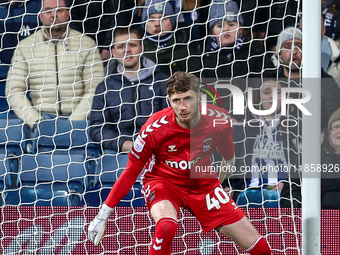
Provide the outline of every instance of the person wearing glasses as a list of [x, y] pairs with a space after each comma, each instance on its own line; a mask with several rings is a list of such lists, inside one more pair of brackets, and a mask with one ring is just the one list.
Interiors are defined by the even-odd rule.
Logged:
[[[322, 144], [321, 149], [321, 165], [317, 168], [321, 173], [321, 209], [340, 209], [340, 183], [339, 179], [340, 175], [340, 108], [332, 114], [329, 120], [328, 125], [328, 132]], [[291, 191], [293, 198], [293, 207], [301, 207], [301, 191], [299, 179], [295, 179], [291, 181], [297, 183], [291, 186]], [[285, 199], [281, 200], [281, 207], [290, 207], [290, 201]]]
[[[302, 87], [302, 30], [294, 27], [288, 27], [279, 34], [276, 48], [279, 61], [279, 76], [286, 77], [290, 80], [288, 87]], [[321, 126], [323, 130], [327, 130], [327, 124], [330, 117], [340, 106], [340, 91], [338, 86], [333, 77], [329, 75], [321, 68], [320, 72], [321, 72], [322, 83], [321, 88]], [[300, 95], [291, 93], [290, 96], [294, 98], [302, 97]]]

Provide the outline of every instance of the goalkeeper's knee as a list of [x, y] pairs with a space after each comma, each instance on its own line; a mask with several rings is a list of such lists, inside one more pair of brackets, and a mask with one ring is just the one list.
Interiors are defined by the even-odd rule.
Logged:
[[247, 248], [247, 252], [251, 254], [252, 255], [272, 255], [271, 249], [269, 248], [268, 244], [264, 238], [263, 237], [259, 237], [259, 238], [248, 250]]
[[164, 217], [166, 218], [162, 218], [157, 222], [155, 231], [155, 235], [151, 246], [150, 255], [166, 255], [171, 254], [171, 244], [176, 232], [177, 228], [177, 222], [174, 218], [168, 218]]

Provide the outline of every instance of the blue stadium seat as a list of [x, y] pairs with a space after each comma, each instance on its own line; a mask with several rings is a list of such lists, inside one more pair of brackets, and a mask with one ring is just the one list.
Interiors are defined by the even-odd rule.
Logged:
[[70, 121], [64, 118], [56, 118], [54, 119], [45, 119], [38, 124], [34, 137], [32, 147], [32, 153], [37, 153], [39, 154], [43, 152], [64, 155], [82, 155], [85, 159], [85, 166], [90, 179], [89, 184], [91, 188], [93, 185], [93, 178], [97, 164], [97, 160], [100, 155], [100, 150], [90, 139], [89, 132], [89, 128], [86, 120], [82, 121]]
[[[115, 151], [109, 150], [105, 150], [103, 154], [99, 159], [95, 173], [94, 184], [94, 188], [87, 191], [84, 197], [84, 203], [88, 206], [99, 206], [103, 202], [104, 202], [110, 191], [114, 183], [116, 182], [126, 166], [128, 161], [128, 155], [124, 153], [117, 154]], [[143, 197], [141, 193], [141, 186], [138, 180], [133, 186], [129, 192], [117, 206], [131, 206], [136, 207], [141, 206], [145, 206], [145, 202]]]
[[25, 126], [21, 120], [16, 118], [14, 119], [0, 119], [0, 191], [4, 194], [0, 200], [1, 205], [4, 203], [3, 198], [7, 196], [11, 188], [16, 188], [16, 181], [19, 167], [19, 163], [21, 155], [25, 152], [26, 148], [26, 140], [28, 131], [28, 127]]
[[127, 164], [128, 160], [128, 155], [122, 153], [118, 154], [114, 151], [110, 150], [105, 150], [103, 154], [98, 161], [97, 168], [96, 166], [94, 181], [94, 186], [105, 186], [112, 187], [113, 183], [116, 182], [119, 177], [125, 168]]
[[249, 189], [245, 191], [240, 193], [237, 198], [236, 203], [241, 207], [245, 206], [252, 207], [272, 207], [276, 208], [279, 207], [280, 192], [275, 190], [259, 189]]
[[[99, 187], [97, 186], [87, 191], [84, 196], [84, 200], [82, 201], [81, 205], [92, 206], [97, 207], [103, 203], [107, 197], [112, 187], [107, 186]], [[132, 187], [128, 194], [122, 199], [118, 205], [118, 206], [127, 207], [141, 207], [145, 206], [145, 201], [141, 193], [141, 187], [140, 183], [136, 182]]]
[[41, 154], [31, 155], [27, 154], [22, 157], [18, 182], [17, 198], [12, 193], [6, 203], [13, 204], [29, 205], [64, 206], [79, 206], [85, 190], [87, 177], [86, 170], [84, 164], [84, 156], [75, 154], [64, 155], [49, 153], [39, 153]]
[[[6, 159], [6, 158], [5, 154], [0, 154], [0, 193], [4, 193], [5, 197], [7, 194], [7, 190], [11, 188], [12, 186], [12, 179], [13, 177], [11, 172], [8, 171], [12, 168], [11, 167], [10, 160]], [[1, 207], [4, 203], [3, 196], [1, 196], [0, 199], [0, 205]]]

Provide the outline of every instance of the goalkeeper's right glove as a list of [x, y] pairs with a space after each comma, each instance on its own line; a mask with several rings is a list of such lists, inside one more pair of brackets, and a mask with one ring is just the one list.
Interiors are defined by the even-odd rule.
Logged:
[[93, 245], [98, 245], [100, 242], [102, 238], [106, 228], [107, 221], [110, 215], [113, 210], [114, 209], [110, 207], [103, 203], [103, 204], [97, 215], [92, 221], [89, 226], [88, 231], [88, 238], [95, 244]]

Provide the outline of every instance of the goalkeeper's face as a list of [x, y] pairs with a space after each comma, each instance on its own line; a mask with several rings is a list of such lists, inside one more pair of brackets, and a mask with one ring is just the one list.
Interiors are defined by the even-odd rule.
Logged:
[[43, 3], [43, 7], [42, 11], [39, 15], [41, 21], [46, 28], [48, 28], [53, 31], [62, 32], [66, 30], [66, 27], [69, 20], [69, 11], [64, 0], [44, 0]]
[[193, 128], [199, 123], [201, 116], [199, 105], [200, 103], [200, 96], [196, 91], [191, 90], [181, 93], [174, 93], [170, 95], [170, 104], [174, 111], [176, 118], [177, 123], [181, 126], [185, 128]]

